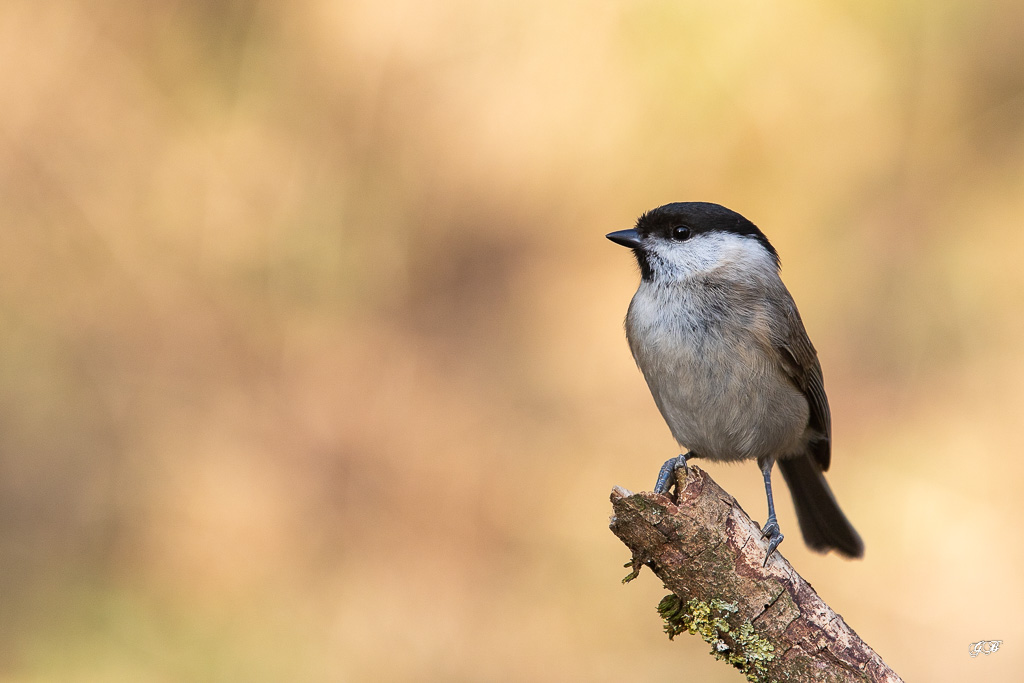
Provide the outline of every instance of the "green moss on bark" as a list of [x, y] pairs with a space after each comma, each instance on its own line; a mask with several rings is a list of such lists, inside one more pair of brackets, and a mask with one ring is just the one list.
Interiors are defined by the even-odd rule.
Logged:
[[774, 659], [774, 646], [766, 639], [760, 636], [749, 621], [745, 621], [734, 629], [727, 620], [737, 611], [737, 604], [714, 598], [709, 603], [692, 598], [685, 605], [678, 596], [669, 593], [658, 605], [658, 611], [665, 623], [665, 631], [671, 639], [683, 632], [698, 635], [712, 646], [712, 654], [718, 659], [728, 662], [742, 672], [749, 681], [759, 683], [769, 681], [765, 664]]

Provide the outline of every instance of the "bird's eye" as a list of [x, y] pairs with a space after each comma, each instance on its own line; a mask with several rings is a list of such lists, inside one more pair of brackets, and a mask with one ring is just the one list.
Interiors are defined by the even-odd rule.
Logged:
[[672, 239], [678, 241], [683, 241], [688, 239], [691, 235], [691, 231], [688, 227], [684, 226], [675, 226], [672, 230], [671, 235]]

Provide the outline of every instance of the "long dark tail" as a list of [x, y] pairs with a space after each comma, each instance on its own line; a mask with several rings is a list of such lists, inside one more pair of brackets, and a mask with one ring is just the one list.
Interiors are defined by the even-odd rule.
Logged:
[[825, 479], [820, 467], [809, 456], [781, 459], [777, 463], [790, 490], [803, 536], [807, 545], [814, 550], [824, 552], [833, 549], [848, 557], [855, 558], [863, 556], [864, 550], [863, 541], [839, 507]]

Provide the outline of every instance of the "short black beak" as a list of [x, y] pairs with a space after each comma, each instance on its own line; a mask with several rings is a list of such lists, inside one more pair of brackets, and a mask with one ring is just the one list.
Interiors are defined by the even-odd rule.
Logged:
[[640, 238], [638, 232], [632, 228], [627, 230], [622, 230], [610, 233], [606, 235], [608, 239], [620, 245], [631, 248], [636, 248], [640, 246]]

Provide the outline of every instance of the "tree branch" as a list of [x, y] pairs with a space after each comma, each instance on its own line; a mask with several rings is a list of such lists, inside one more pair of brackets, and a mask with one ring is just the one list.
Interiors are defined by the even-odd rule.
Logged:
[[699, 635], [712, 646], [711, 654], [734, 665], [752, 681], [902, 682], [898, 675], [830, 608], [780, 554], [775, 553], [763, 567], [766, 550], [759, 528], [731, 497], [703, 471], [691, 465], [688, 473], [678, 469], [676, 504], [667, 496], [650, 493], [633, 494], [618, 487], [611, 492], [614, 513], [609, 527], [632, 552], [632, 572], [624, 581], [635, 579], [642, 567], [649, 566], [671, 592], [658, 606], [670, 638], [684, 631]]

